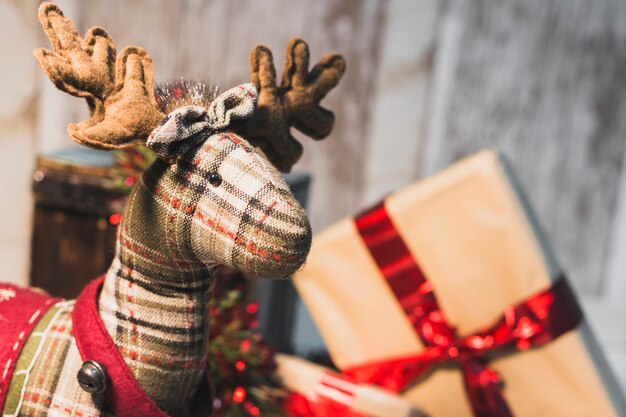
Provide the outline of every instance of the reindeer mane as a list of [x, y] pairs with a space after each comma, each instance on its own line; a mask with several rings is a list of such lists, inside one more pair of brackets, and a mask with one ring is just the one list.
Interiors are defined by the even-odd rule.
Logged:
[[155, 88], [155, 98], [158, 106], [163, 113], [168, 114], [177, 109], [186, 106], [199, 106], [207, 109], [219, 94], [219, 86], [203, 81], [180, 79], [176, 80], [171, 80], [158, 83]]

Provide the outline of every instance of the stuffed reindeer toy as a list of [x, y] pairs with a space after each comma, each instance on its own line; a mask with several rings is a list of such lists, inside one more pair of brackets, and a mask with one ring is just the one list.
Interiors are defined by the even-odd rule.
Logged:
[[[302, 146], [289, 134], [291, 126], [318, 140], [330, 134], [334, 114], [320, 107], [319, 101], [339, 82], [346, 65], [341, 55], [328, 55], [310, 71], [308, 45], [298, 38], [289, 43], [282, 82], [277, 84], [271, 51], [259, 45], [251, 53], [252, 84], [239, 85], [218, 96], [192, 83], [168, 84], [154, 93], [152, 61], [146, 50], [130, 46], [117, 53], [111, 36], [99, 26], [89, 30], [84, 39], [55, 4], [41, 3], [38, 16], [54, 50], [36, 49], [35, 57], [52, 82], [63, 91], [86, 100], [92, 115], [89, 120], [68, 126], [68, 134], [79, 143], [100, 149], [113, 149], [145, 144], [160, 157], [144, 174], [131, 193], [118, 230], [115, 258], [105, 275], [87, 285], [76, 301], [59, 300], [33, 290], [7, 285], [0, 286], [0, 408], [5, 416], [186, 416], [194, 413], [191, 406], [205, 377], [207, 358], [207, 308], [215, 266], [225, 265], [258, 277], [283, 278], [297, 270], [305, 261], [311, 242], [311, 229], [306, 215], [278, 171], [289, 171], [302, 153]], [[261, 149], [268, 159], [255, 152], [255, 146]]]

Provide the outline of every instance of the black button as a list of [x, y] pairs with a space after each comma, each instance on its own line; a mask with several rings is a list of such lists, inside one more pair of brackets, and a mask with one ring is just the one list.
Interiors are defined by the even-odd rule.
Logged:
[[91, 360], [87, 360], [82, 365], [77, 375], [78, 382], [82, 389], [90, 393], [102, 393], [105, 391], [108, 381], [107, 375], [105, 369], [98, 363]]

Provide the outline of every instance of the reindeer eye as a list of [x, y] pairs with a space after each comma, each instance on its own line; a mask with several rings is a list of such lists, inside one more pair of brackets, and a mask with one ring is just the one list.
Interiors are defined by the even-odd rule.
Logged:
[[208, 179], [209, 183], [215, 187], [219, 186], [222, 182], [222, 178], [220, 174], [216, 172], [211, 172], [210, 174], [209, 172]]

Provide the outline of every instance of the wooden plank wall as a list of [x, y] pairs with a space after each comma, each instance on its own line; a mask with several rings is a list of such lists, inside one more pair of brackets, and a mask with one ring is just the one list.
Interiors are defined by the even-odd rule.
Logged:
[[626, 85], [626, 7], [618, 1], [514, 1], [504, 2], [484, 0], [469, 3], [452, 1], [444, 11], [445, 30], [455, 32], [454, 38], [437, 47], [450, 49], [457, 58], [443, 74], [450, 91], [432, 93], [434, 100], [446, 100], [445, 113], [437, 121], [437, 134], [430, 135], [421, 172], [426, 173], [449, 164], [453, 160], [482, 148], [496, 146], [510, 157], [562, 261], [580, 290], [588, 294], [599, 294], [601, 290], [626, 141], [626, 92], [622, 86]]
[[[154, 56], [157, 81], [180, 77], [207, 79], [224, 87], [248, 81], [247, 58], [252, 45], [263, 42], [274, 51], [280, 66], [284, 47], [291, 36], [300, 35], [310, 42], [314, 61], [331, 49], [345, 53], [349, 68], [340, 86], [325, 102], [339, 115], [333, 136], [320, 144], [305, 139], [305, 156], [298, 168], [314, 174], [310, 213], [316, 231], [391, 191], [484, 147], [497, 147], [509, 156], [556, 250], [583, 297], [591, 318], [622, 380], [626, 382], [626, 332], [615, 318], [626, 313], [621, 301], [626, 294], [626, 265], [621, 254], [626, 250], [626, 204], [624, 158], [626, 151], [625, 87], [626, 83], [626, 3], [619, 0], [511, 0], [504, 2], [493, 0], [376, 0], [324, 1], [286, 0], [173, 1], [161, 0], [64, 0], [58, 2], [83, 31], [96, 23], [109, 29], [119, 48], [134, 43], [145, 47]], [[40, 75], [32, 76], [40, 93], [37, 109], [38, 149], [48, 150], [69, 144], [63, 135], [66, 123], [86, 116], [85, 104], [59, 93]], [[36, 28], [34, 1], [0, 0], [0, 6], [19, 10], [29, 37]], [[32, 123], [32, 109], [20, 112], [25, 124]], [[8, 132], [5, 115], [0, 113], [0, 131]], [[29, 153], [35, 148], [25, 147], [11, 152]], [[28, 49], [27, 59], [33, 46], [31, 41], [19, 47]], [[23, 208], [28, 206], [28, 196], [20, 196]], [[39, 31], [39, 45], [48, 45]], [[24, 96], [33, 100], [34, 93], [28, 89]], [[0, 145], [7, 143], [5, 132], [0, 137]], [[22, 183], [28, 179], [23, 169]]]

